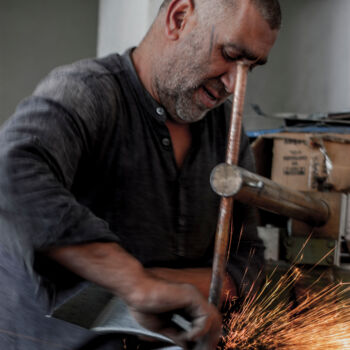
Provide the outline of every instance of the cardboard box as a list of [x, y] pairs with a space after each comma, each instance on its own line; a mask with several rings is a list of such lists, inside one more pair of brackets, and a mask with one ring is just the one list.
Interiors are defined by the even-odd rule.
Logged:
[[258, 138], [253, 144], [253, 150], [255, 154], [257, 163], [257, 172], [262, 175], [270, 178], [274, 181], [295, 190], [310, 191], [326, 190], [347, 192], [350, 191], [350, 135], [317, 133], [319, 134], [301, 133], [281, 133], [275, 134], [264, 135]]

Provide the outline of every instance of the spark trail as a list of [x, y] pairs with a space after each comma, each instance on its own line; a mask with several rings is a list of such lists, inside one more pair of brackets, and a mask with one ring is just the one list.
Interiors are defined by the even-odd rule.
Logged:
[[334, 284], [321, 288], [317, 288], [318, 280], [304, 292], [297, 305], [283, 297], [302, 276], [301, 270], [294, 266], [272, 287], [272, 276], [276, 271], [267, 279], [262, 289], [256, 293], [251, 289], [241, 306], [238, 312], [234, 314], [226, 325], [226, 335], [223, 339], [223, 350], [330, 350], [350, 350], [350, 299], [346, 296], [350, 291], [350, 285], [343, 283]]

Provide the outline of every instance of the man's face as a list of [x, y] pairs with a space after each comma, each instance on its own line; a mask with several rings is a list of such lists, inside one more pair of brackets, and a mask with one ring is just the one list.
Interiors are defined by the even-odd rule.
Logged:
[[191, 31], [185, 34], [177, 42], [170, 54], [166, 55], [160, 59], [159, 64], [154, 75], [153, 85], [156, 90], [160, 102], [168, 111], [174, 120], [181, 123], [190, 123], [198, 121], [204, 117], [208, 111], [223, 103], [233, 93], [237, 60], [244, 59], [252, 68], [256, 65], [265, 63], [269, 52], [277, 36], [277, 31], [271, 30], [268, 24], [252, 4], [245, 0], [241, 6], [225, 14], [224, 19], [216, 22], [212, 19], [210, 23], [200, 23], [193, 27]]

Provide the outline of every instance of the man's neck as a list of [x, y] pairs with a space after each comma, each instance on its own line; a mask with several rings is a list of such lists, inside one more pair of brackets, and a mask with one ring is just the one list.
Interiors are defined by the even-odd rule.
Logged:
[[147, 46], [147, 43], [142, 42], [139, 47], [135, 48], [132, 53], [131, 56], [136, 72], [141, 82], [145, 88], [155, 100], [159, 103], [159, 99], [158, 95], [153, 87], [152, 80], [152, 61], [148, 54], [147, 56], [148, 49], [144, 46]]

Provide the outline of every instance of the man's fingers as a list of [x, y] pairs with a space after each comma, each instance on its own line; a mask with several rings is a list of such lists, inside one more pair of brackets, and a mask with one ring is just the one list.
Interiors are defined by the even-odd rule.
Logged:
[[201, 338], [207, 334], [214, 340], [212, 341], [218, 341], [221, 335], [221, 317], [217, 311], [218, 310], [213, 310], [205, 315], [198, 317], [193, 321], [193, 325], [191, 330], [187, 332], [186, 336], [188, 341], [196, 341]]
[[[189, 348], [189, 342], [195, 342], [206, 337], [206, 345], [200, 350], [208, 350], [214, 349], [219, 340], [221, 331], [221, 317], [217, 309], [205, 300], [198, 290], [191, 285], [187, 284], [173, 284], [158, 280], [156, 284], [152, 284], [146, 285], [142, 298], [137, 298], [133, 305], [129, 305], [137, 319], [143, 326], [167, 336], [185, 349]], [[178, 318], [182, 316], [189, 322], [185, 323], [190, 327], [184, 327], [173, 321], [177, 313]]]
[[[222, 319], [220, 314], [217, 309], [214, 305], [208, 303], [204, 298], [200, 299], [197, 298], [196, 300], [189, 304], [187, 311], [191, 317], [192, 321], [192, 328], [185, 333], [187, 343], [188, 342], [195, 342], [201, 346], [200, 350], [210, 350], [215, 349], [221, 335], [221, 331]], [[195, 349], [199, 349], [197, 346]]]
[[187, 340], [186, 333], [183, 329], [179, 328], [176, 324], [171, 322], [171, 317], [167, 317], [163, 314], [150, 314], [140, 313], [135, 311], [131, 311], [132, 314], [139, 323], [145, 327], [153, 331], [163, 335], [174, 341], [175, 344], [178, 345], [184, 349], [188, 349], [186, 344]]

